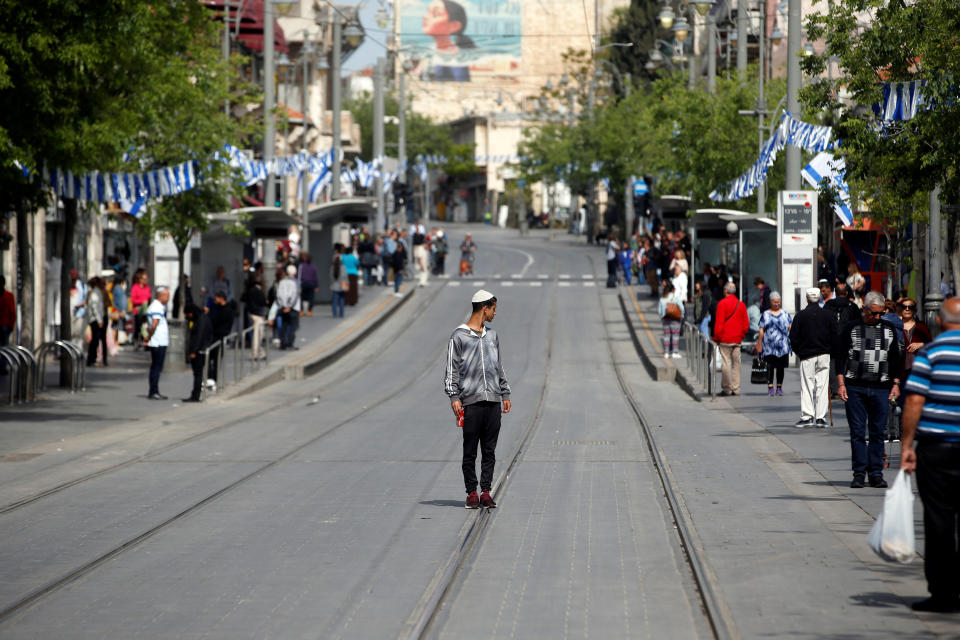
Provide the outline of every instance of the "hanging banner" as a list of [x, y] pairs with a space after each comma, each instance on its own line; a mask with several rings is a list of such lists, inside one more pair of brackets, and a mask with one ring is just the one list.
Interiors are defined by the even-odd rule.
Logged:
[[720, 186], [708, 196], [713, 200], [719, 202], [729, 202], [741, 199], [752, 195], [757, 187], [765, 182], [769, 169], [774, 163], [778, 154], [790, 143], [810, 152], [819, 152], [834, 148], [837, 143], [833, 140], [831, 127], [806, 123], [794, 118], [789, 112], [785, 112], [774, 134], [763, 144], [757, 161], [748, 171], [729, 183]]

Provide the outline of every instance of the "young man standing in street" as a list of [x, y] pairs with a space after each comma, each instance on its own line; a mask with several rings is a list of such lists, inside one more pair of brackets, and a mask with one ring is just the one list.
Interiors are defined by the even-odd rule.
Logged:
[[914, 361], [905, 388], [907, 394], [903, 416], [901, 469], [909, 473], [916, 471], [918, 489], [923, 504], [925, 541], [924, 564], [930, 598], [912, 604], [913, 610], [949, 613], [960, 612], [960, 527], [957, 522], [960, 511], [960, 384], [955, 373], [960, 365], [960, 298], [951, 298], [944, 302], [939, 314], [938, 323], [943, 331], [937, 339], [920, 349]]
[[[475, 509], [481, 506], [492, 508], [497, 505], [490, 495], [495, 463], [495, 451], [501, 423], [501, 414], [511, 411], [510, 388], [501, 364], [499, 339], [495, 331], [485, 327], [485, 323], [493, 322], [496, 314], [497, 300], [489, 291], [479, 290], [472, 296], [472, 313], [467, 323], [456, 328], [450, 338], [447, 349], [444, 385], [454, 414], [459, 421], [462, 415], [463, 445], [462, 468], [467, 496], [465, 508]], [[480, 495], [477, 494], [476, 459], [478, 443], [481, 451]]]

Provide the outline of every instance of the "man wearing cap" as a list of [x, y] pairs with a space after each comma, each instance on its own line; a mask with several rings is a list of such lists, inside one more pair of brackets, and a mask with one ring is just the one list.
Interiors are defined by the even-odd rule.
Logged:
[[[472, 313], [468, 321], [455, 329], [448, 342], [444, 382], [445, 391], [450, 399], [452, 410], [459, 421], [462, 414], [463, 444], [462, 468], [467, 496], [465, 508], [475, 509], [481, 506], [492, 508], [497, 505], [490, 495], [495, 462], [495, 451], [501, 423], [501, 413], [507, 413], [511, 410], [510, 387], [501, 365], [499, 340], [496, 332], [485, 327], [485, 323], [492, 322], [496, 314], [497, 299], [489, 291], [479, 290], [472, 296]], [[476, 458], [478, 443], [481, 451], [480, 497], [477, 494]]]
[[796, 353], [800, 363], [801, 418], [794, 426], [801, 428], [812, 426], [822, 428], [827, 426], [826, 416], [828, 411], [829, 391], [830, 358], [833, 338], [838, 331], [836, 318], [830, 311], [822, 308], [817, 304], [821, 295], [820, 288], [807, 288], [806, 293], [807, 306], [797, 313], [791, 326], [789, 337], [792, 350]]

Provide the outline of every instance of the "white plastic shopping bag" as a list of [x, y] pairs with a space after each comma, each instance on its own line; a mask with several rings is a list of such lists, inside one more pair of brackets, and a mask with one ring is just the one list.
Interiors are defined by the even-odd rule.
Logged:
[[910, 475], [900, 470], [891, 488], [886, 491], [883, 510], [868, 535], [868, 543], [877, 554], [886, 560], [907, 563], [911, 562], [915, 555], [914, 512], [913, 507], [914, 498]]

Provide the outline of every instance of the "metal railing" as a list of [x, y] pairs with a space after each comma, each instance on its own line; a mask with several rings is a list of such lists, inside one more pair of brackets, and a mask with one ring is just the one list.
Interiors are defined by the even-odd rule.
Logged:
[[[215, 393], [224, 387], [224, 354], [228, 348], [232, 349], [233, 355], [233, 384], [239, 383], [245, 376], [253, 374], [269, 364], [269, 353], [266, 331], [263, 331], [260, 348], [263, 358], [253, 358], [254, 346], [252, 340], [254, 326], [241, 331], [232, 333], [216, 341], [205, 349], [201, 350], [200, 354], [203, 358], [203, 371], [205, 377], [209, 371], [210, 357], [217, 357]], [[249, 371], [244, 371], [246, 359], [242, 353], [245, 349], [251, 352]], [[207, 390], [206, 383], [201, 388], [201, 400], [205, 397]], [[251, 338], [251, 344], [249, 348], [245, 346], [248, 333]]]
[[85, 377], [86, 359], [81, 348], [72, 342], [60, 340], [42, 343], [36, 351], [36, 360], [34, 384], [35, 393], [46, 389], [45, 380], [47, 356], [55, 352], [60, 356], [66, 356], [71, 361], [70, 392], [82, 391], [85, 387]]
[[37, 365], [37, 359], [31, 351], [20, 345], [0, 346], [0, 357], [7, 366], [9, 378], [9, 404], [32, 402], [35, 398], [35, 380]]
[[690, 322], [684, 322], [682, 332], [684, 349], [688, 364], [697, 381], [714, 400], [719, 386], [718, 376], [720, 373], [718, 344], [701, 333], [697, 325]]

